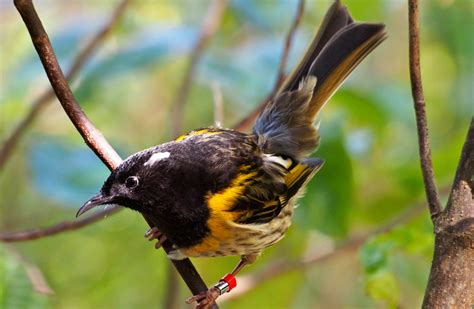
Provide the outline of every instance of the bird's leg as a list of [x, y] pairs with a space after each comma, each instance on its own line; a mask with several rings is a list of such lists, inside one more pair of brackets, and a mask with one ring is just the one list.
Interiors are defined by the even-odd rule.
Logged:
[[216, 299], [223, 294], [232, 290], [237, 285], [235, 276], [238, 274], [243, 267], [254, 262], [259, 255], [243, 255], [237, 265], [230, 274], [225, 275], [220, 281], [206, 291], [193, 296], [187, 299], [186, 303], [190, 304], [194, 302], [198, 302], [197, 309], [203, 309], [208, 308], [215, 303]]
[[146, 232], [144, 236], [146, 238], [150, 241], [156, 239], [158, 240], [154, 247], [157, 249], [159, 249], [166, 240], [167, 239], [165, 235], [164, 235], [159, 231], [157, 227], [153, 227]]

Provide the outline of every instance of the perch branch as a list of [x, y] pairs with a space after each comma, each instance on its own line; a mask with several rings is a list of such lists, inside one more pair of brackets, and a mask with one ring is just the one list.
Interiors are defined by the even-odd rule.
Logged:
[[[110, 145], [98, 129], [94, 126], [81, 109], [79, 105], [76, 101], [61, 70], [47, 34], [38, 16], [31, 0], [14, 0], [14, 4], [22, 17], [29, 32], [33, 43], [37, 51], [52, 86], [64, 110], [87, 144], [109, 169], [112, 170], [118, 166], [122, 161], [120, 157]], [[208, 289], [189, 259], [172, 262], [194, 295]], [[170, 243], [164, 248], [167, 253], [170, 249]], [[149, 218], [144, 218], [152, 227], [153, 225]]]
[[420, 62], [420, 46], [419, 23], [419, 17], [418, 0], [409, 0], [409, 63], [411, 86], [417, 125], [420, 160], [424, 183], [425, 190], [431, 217], [433, 222], [441, 212], [441, 205], [434, 177], [434, 173], [432, 164], [430, 147], [428, 129], [425, 106], [425, 102], [422, 85]]
[[[52, 236], [63, 232], [76, 230], [98, 221], [113, 213], [121, 208], [113, 206], [105, 210], [99, 211], [89, 217], [81, 218], [75, 221], [64, 221], [45, 228], [40, 228], [16, 232], [0, 233], [0, 241], [7, 242], [27, 241], [49, 236]], [[234, 129], [243, 131], [250, 126], [268, 101], [272, 98], [272, 94], [271, 94], [260, 103], [257, 108], [241, 121]], [[294, 26], [292, 28], [296, 29], [299, 22], [292, 21]], [[291, 48], [291, 43], [289, 44], [285, 43], [285, 50]], [[295, 19], [298, 20], [302, 17], [297, 16], [303, 12], [296, 14]], [[291, 39], [287, 39], [288, 43], [293, 41]], [[294, 34], [286, 36], [291, 38]], [[288, 33], [294, 33], [294, 29]], [[44, 99], [41, 98], [36, 101], [41, 101]], [[114, 16], [118, 16], [117, 12]], [[287, 50], [284, 54], [289, 52]], [[0, 169], [1, 167], [1, 161], [0, 163]]]
[[238, 131], [243, 131], [249, 128], [254, 122], [258, 116], [263, 110], [267, 104], [273, 97], [277, 92], [279, 88], [283, 82], [285, 77], [285, 71], [287, 64], [288, 55], [292, 45], [294, 36], [299, 25], [302, 17], [304, 13], [305, 1], [303, 0], [299, 0], [298, 4], [297, 11], [290, 26], [290, 28], [285, 38], [283, 50], [279, 66], [277, 73], [274, 87], [269, 95], [259, 103], [255, 109], [251, 112], [243, 119], [232, 128]]
[[72, 93], [59, 65], [48, 37], [38, 16], [31, 0], [14, 0], [15, 5], [20, 13], [30, 34], [32, 41], [41, 61], [55, 93], [67, 115], [87, 144], [108, 168], [112, 170], [120, 164], [122, 160], [100, 132], [89, 120], [76, 101]]
[[178, 89], [177, 94], [173, 103], [172, 118], [172, 126], [171, 133], [174, 139], [180, 134], [183, 126], [183, 114], [185, 105], [191, 88], [197, 65], [204, 51], [213, 35], [215, 34], [221, 22], [227, 4], [227, 0], [213, 0], [209, 7], [205, 18], [201, 28], [200, 34], [191, 52], [190, 60], [183, 79]]
[[[30, 109], [25, 117], [17, 124], [3, 143], [0, 149], [0, 171], [4, 167], [9, 157], [10, 157], [27, 128], [31, 125], [40, 113], [52, 100], [54, 96], [53, 89], [49, 88], [33, 102]], [[122, 0], [114, 10], [108, 21], [94, 36], [86, 45], [83, 50], [79, 52], [73, 61], [73, 63], [66, 74], [66, 80], [70, 81], [74, 79], [79, 71], [90, 58], [105, 39], [112, 31], [118, 23], [131, 0]]]

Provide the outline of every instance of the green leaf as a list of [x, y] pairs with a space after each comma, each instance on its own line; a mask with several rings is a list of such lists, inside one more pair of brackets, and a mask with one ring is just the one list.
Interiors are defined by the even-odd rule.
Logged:
[[377, 235], [369, 239], [362, 247], [359, 251], [359, 257], [364, 270], [364, 286], [368, 295], [375, 300], [383, 300], [389, 307], [394, 308], [399, 304], [399, 287], [398, 280], [402, 281], [408, 277], [400, 273], [399, 265], [401, 260], [408, 264], [406, 257], [411, 255], [424, 256], [428, 261], [431, 256], [433, 245], [433, 241], [432, 228], [425, 218], [420, 218], [409, 224], [398, 227], [387, 233]]
[[400, 295], [399, 289], [399, 285], [395, 276], [392, 272], [386, 271], [379, 271], [365, 277], [364, 284], [365, 289], [369, 296], [376, 300], [384, 301], [389, 308], [397, 308], [399, 300]]
[[359, 256], [365, 272], [371, 274], [379, 271], [387, 267], [388, 262], [388, 258], [392, 249], [395, 247], [395, 242], [385, 235], [373, 238], [366, 242], [359, 252]]
[[6, 309], [29, 308], [47, 308], [49, 301], [45, 295], [41, 295], [35, 292], [32, 287], [23, 264], [19, 262], [17, 258], [14, 257], [12, 253], [8, 251], [6, 247], [0, 244], [0, 308]]

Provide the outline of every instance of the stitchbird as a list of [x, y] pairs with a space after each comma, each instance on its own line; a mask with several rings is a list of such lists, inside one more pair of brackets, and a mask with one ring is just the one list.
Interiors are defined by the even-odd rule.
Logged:
[[217, 297], [235, 286], [235, 276], [243, 266], [253, 262], [263, 250], [281, 240], [290, 225], [295, 205], [305, 186], [322, 166], [322, 159], [308, 157], [317, 147], [319, 139], [318, 131], [313, 124], [320, 110], [347, 77], [364, 58], [386, 38], [385, 25], [354, 22], [347, 9], [337, 0], [327, 12], [320, 28], [300, 63], [258, 117], [250, 134], [219, 128], [205, 128], [192, 131], [170, 142], [147, 149], [132, 155], [111, 173], [98, 194], [85, 203], [78, 211], [78, 216], [98, 205], [117, 204], [140, 212], [157, 222], [157, 226], [144, 234], [151, 239], [158, 239], [157, 248], [167, 239], [171, 241], [174, 249], [169, 254], [170, 259], [240, 255], [241, 260], [234, 270], [206, 292], [193, 297], [190, 301], [198, 301], [202, 305], [213, 303]]

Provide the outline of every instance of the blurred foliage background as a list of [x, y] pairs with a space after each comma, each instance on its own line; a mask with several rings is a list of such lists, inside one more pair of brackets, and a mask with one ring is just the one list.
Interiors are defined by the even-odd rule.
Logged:
[[[314, 155], [326, 159], [326, 165], [311, 183], [297, 211], [293, 225], [285, 239], [265, 252], [256, 264], [244, 270], [244, 274], [256, 272], [278, 258], [295, 259], [335, 248], [359, 235], [371, 234], [361, 247], [340, 252], [308, 268], [272, 278], [249, 293], [221, 306], [229, 308], [342, 308], [419, 307], [427, 280], [433, 247], [432, 227], [423, 200], [424, 194], [418, 159], [416, 130], [408, 77], [407, 1], [395, 0], [375, 1], [345, 0], [355, 19], [387, 23], [389, 37], [351, 76], [325, 109], [321, 118], [322, 145]], [[170, 110], [209, 1], [150, 1], [134, 0], [129, 6], [118, 26], [86, 66], [72, 86], [83, 109], [124, 157], [137, 151], [170, 140]], [[140, 214], [126, 210], [80, 230], [34, 241], [14, 244], [14, 249], [0, 244], [0, 308], [136, 308], [161, 307], [167, 291], [167, 261], [163, 251], [157, 251], [141, 237], [147, 227]], [[85, 145], [57, 102], [53, 102], [36, 121], [0, 175], [0, 231], [13, 231], [51, 225], [62, 220], [73, 220], [77, 208], [97, 190], [109, 172]], [[217, 82], [222, 88], [225, 111], [224, 126], [231, 127], [253, 109], [271, 90], [274, 84], [285, 36], [296, 11], [297, 1], [232, 0], [229, 4], [220, 27], [200, 61], [184, 114], [184, 131], [213, 124], [213, 96], [211, 85]], [[450, 186], [473, 109], [473, 2], [469, 0], [421, 0], [422, 22], [422, 66], [435, 172], [444, 198]], [[2, 141], [30, 107], [31, 103], [49, 84], [24, 26], [11, 1], [0, 0], [0, 137]], [[117, 1], [86, 0], [64, 1], [44, 0], [37, 3], [38, 11], [51, 38], [62, 66], [67, 69], [76, 53], [108, 18]], [[292, 68], [303, 53], [331, 1], [306, 1], [306, 10], [291, 50], [288, 69]], [[213, 283], [235, 265], [237, 257], [193, 260], [208, 284]], [[54, 293], [46, 296], [34, 291], [19, 253], [41, 270]], [[411, 208], [420, 208], [406, 216], [389, 232], [372, 233]], [[181, 282], [179, 303], [182, 308], [188, 291]]]

